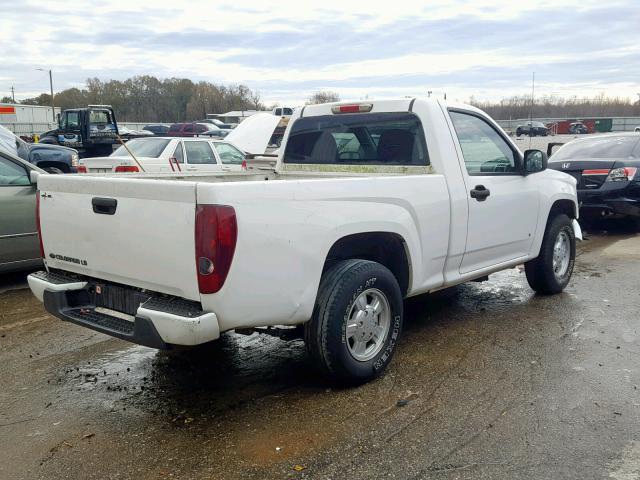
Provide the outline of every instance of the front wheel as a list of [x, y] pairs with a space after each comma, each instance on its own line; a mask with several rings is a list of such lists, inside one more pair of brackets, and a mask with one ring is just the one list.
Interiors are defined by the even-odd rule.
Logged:
[[525, 271], [528, 282], [532, 289], [541, 294], [553, 294], [560, 293], [569, 283], [574, 267], [576, 250], [575, 235], [571, 220], [567, 215], [561, 214], [551, 219], [547, 225], [540, 252], [538, 257], [525, 263]]
[[384, 266], [375, 262], [357, 259], [350, 259], [339, 262], [328, 269], [322, 277], [312, 318], [305, 326], [305, 340], [309, 353], [322, 372], [331, 379], [342, 383], [357, 384], [371, 380], [383, 372], [392, 358], [401, 332], [403, 320], [403, 303], [400, 288], [394, 275]]

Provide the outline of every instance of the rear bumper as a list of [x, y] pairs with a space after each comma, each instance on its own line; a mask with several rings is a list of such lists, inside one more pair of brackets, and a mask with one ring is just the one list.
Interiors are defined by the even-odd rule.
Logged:
[[640, 217], [640, 200], [623, 196], [613, 196], [604, 195], [600, 196], [594, 195], [579, 197], [581, 216], [593, 218], [594, 217], [604, 217], [612, 215]]
[[38, 272], [28, 276], [28, 283], [35, 296], [43, 302], [46, 310], [58, 318], [108, 335], [152, 348], [167, 349], [172, 345], [183, 345], [190, 346], [205, 343], [219, 338], [220, 334], [217, 316], [213, 313], [183, 309], [180, 304], [153, 297], [140, 304], [134, 316], [121, 314], [97, 307], [92, 301], [88, 286], [88, 282], [45, 272]]

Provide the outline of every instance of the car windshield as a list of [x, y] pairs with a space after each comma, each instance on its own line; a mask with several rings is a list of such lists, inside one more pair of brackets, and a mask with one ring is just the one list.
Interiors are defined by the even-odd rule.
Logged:
[[417, 116], [411, 113], [373, 113], [369, 114], [347, 114], [304, 117], [295, 121], [288, 139], [283, 159], [284, 163], [318, 164], [387, 165], [429, 165], [428, 156], [421, 124]]
[[[134, 155], [143, 157], [158, 158], [164, 150], [170, 140], [169, 139], [155, 138], [141, 138], [139, 139], [133, 139], [126, 143], [126, 146]], [[123, 146], [121, 146], [110, 155], [115, 157], [122, 156], [129, 156], [127, 149]]]
[[573, 159], [585, 159], [592, 158], [596, 159], [611, 158], [633, 158], [637, 157], [638, 153], [635, 148], [640, 140], [638, 136], [606, 136], [592, 137], [594, 138], [576, 140], [565, 145], [558, 150], [552, 157], [554, 161]]

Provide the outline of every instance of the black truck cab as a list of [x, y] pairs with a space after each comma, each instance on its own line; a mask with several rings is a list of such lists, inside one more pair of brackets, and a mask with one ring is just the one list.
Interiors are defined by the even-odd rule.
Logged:
[[66, 109], [58, 119], [58, 128], [42, 135], [40, 142], [60, 145], [76, 149], [81, 157], [106, 156], [112, 153], [114, 144], [120, 143], [117, 138], [119, 133], [114, 111], [110, 105], [90, 105], [86, 108]]

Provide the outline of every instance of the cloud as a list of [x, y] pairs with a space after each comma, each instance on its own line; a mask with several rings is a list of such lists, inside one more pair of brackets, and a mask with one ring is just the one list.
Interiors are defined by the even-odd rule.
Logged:
[[48, 76], [34, 68], [52, 68], [56, 90], [83, 85], [85, 78], [96, 76], [104, 80], [146, 74], [162, 77], [180, 77], [224, 83], [243, 83], [260, 91], [265, 100], [301, 103], [311, 92], [325, 87], [337, 91], [344, 97], [419, 95], [430, 90], [465, 99], [472, 95], [485, 100], [529, 91], [531, 72], [535, 70], [540, 94], [590, 95], [604, 91], [613, 95], [635, 96], [637, 79], [640, 74], [640, 46], [636, 40], [640, 14], [632, 0], [625, 1], [543, 0], [507, 3], [501, 0], [432, 0], [428, 2], [363, 0], [281, 1], [271, 3], [257, 0], [211, 2], [204, 0], [147, 3], [124, 0], [113, 0], [87, 8], [85, 1], [73, 0], [61, 4], [42, 0], [17, 9], [4, 9], [0, 41], [3, 45], [3, 60], [0, 76], [5, 89], [14, 84], [21, 99], [47, 90]]

